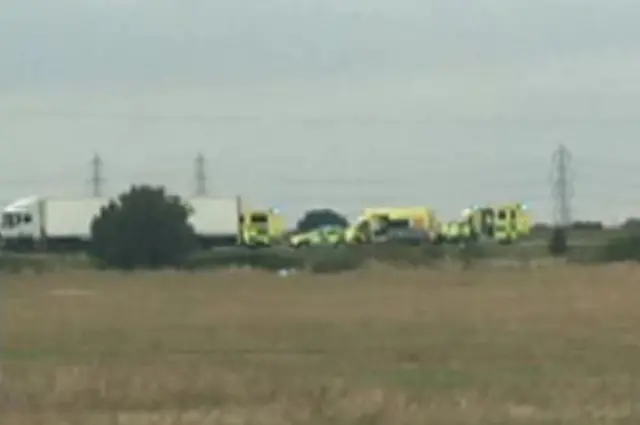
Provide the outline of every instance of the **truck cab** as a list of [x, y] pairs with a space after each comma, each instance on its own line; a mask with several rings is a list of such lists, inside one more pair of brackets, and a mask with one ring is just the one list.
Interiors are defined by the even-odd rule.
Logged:
[[29, 197], [17, 200], [6, 206], [2, 210], [2, 214], [0, 228], [0, 233], [3, 245], [6, 249], [21, 250], [27, 250], [32, 249], [40, 238], [41, 233], [40, 216], [39, 212], [40, 204], [38, 197]]
[[533, 226], [533, 219], [529, 207], [525, 204], [518, 202], [510, 204], [507, 206], [513, 210], [516, 216], [516, 225], [517, 231], [519, 236], [526, 236], [530, 234], [532, 230]]
[[496, 241], [502, 244], [509, 244], [518, 238], [517, 227], [516, 228], [517, 221], [515, 211], [509, 206], [499, 206], [494, 208], [495, 213], [494, 216], [494, 237]]
[[526, 206], [521, 203], [509, 203], [499, 205], [496, 207], [498, 218], [498, 223], [501, 229], [506, 229], [503, 233], [502, 239], [507, 239], [511, 242], [530, 234], [532, 225], [531, 221], [531, 217]]
[[470, 224], [472, 232], [473, 239], [487, 239], [496, 241], [503, 244], [508, 244], [513, 242], [521, 237], [530, 233], [531, 229], [531, 219], [526, 207], [522, 204], [518, 203], [511, 203], [491, 206], [473, 207], [464, 211], [463, 215], [466, 221]]
[[474, 240], [484, 239], [495, 240], [496, 228], [495, 224], [496, 220], [496, 212], [494, 208], [490, 207], [473, 207], [463, 211], [463, 217], [471, 227], [471, 238]]
[[250, 246], [271, 246], [283, 235], [285, 230], [284, 221], [281, 214], [275, 209], [269, 209], [265, 210], [246, 210], [239, 217], [243, 243]]

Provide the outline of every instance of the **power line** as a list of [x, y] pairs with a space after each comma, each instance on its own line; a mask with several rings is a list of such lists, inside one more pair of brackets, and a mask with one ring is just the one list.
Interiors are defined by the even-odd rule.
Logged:
[[553, 170], [552, 175], [552, 192], [554, 204], [553, 218], [556, 225], [564, 228], [568, 228], [572, 221], [572, 208], [571, 201], [573, 197], [573, 176], [571, 166], [571, 153], [565, 145], [560, 145], [552, 155]]
[[[536, 119], [518, 116], [500, 116], [490, 120], [470, 117], [465, 119], [458, 118], [444, 119], [436, 117], [398, 117], [370, 114], [355, 116], [327, 116], [288, 114], [273, 116], [258, 113], [234, 114], [204, 114], [192, 112], [176, 113], [142, 113], [123, 110], [116, 111], [60, 110], [61, 109], [1, 107], [2, 118], [58, 118], [75, 119], [84, 118], [99, 119], [144, 120], [165, 121], [169, 120], [214, 122], [227, 121], [243, 123], [248, 122], [260, 122], [271, 123], [275, 120], [282, 122], [294, 122], [328, 124], [337, 123], [345, 123], [366, 125], [377, 124], [431, 124], [435, 122], [457, 127], [464, 125], [471, 125], [482, 128], [499, 124], [520, 128], [524, 125], [568, 125], [584, 122], [580, 117], [559, 117]], [[626, 125], [637, 126], [637, 120], [634, 116], [623, 117], [590, 117], [592, 122], [600, 126], [605, 125], [619, 126]]]

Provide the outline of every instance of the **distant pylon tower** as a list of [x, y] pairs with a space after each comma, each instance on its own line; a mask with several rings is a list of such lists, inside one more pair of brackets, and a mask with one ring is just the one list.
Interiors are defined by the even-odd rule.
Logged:
[[207, 195], [207, 187], [206, 164], [205, 156], [201, 153], [199, 153], [196, 158], [195, 163], [195, 172], [196, 194], [198, 196], [203, 196]]
[[92, 193], [94, 197], [99, 197], [103, 196], [103, 186], [104, 182], [103, 173], [103, 162], [101, 158], [98, 154], [95, 154], [91, 162], [91, 181]]
[[560, 145], [554, 152], [552, 158], [552, 192], [554, 203], [554, 209], [553, 214], [554, 224], [558, 227], [569, 228], [572, 222], [572, 207], [571, 203], [573, 196], [573, 173], [571, 167], [571, 154], [568, 148], [564, 145]]

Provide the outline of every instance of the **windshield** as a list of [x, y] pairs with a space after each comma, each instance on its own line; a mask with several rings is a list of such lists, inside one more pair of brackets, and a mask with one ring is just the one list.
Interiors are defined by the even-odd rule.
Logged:
[[1, 227], [4, 228], [8, 228], [12, 226], [12, 214], [8, 213], [3, 213], [2, 216]]
[[22, 224], [28, 224], [32, 222], [32, 218], [31, 214], [27, 213], [19, 212], [7, 212], [2, 214], [2, 218], [1, 227], [5, 229], [10, 229]]
[[251, 222], [254, 223], [268, 223], [268, 215], [266, 214], [261, 213], [251, 214]]
[[12, 228], [16, 226], [20, 223], [20, 214], [16, 213], [3, 213], [2, 218], [2, 228]]
[[411, 226], [411, 221], [408, 219], [390, 219], [387, 224], [388, 228], [391, 229], [403, 229], [410, 228]]

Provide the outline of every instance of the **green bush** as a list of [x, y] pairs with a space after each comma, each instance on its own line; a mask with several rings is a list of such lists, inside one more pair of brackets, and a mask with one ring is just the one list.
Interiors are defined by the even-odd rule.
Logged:
[[576, 221], [571, 224], [571, 228], [575, 230], [587, 230], [600, 231], [604, 230], [604, 225], [602, 222], [598, 221]]
[[602, 247], [600, 255], [600, 260], [605, 262], [634, 261], [640, 262], [640, 234], [633, 233], [632, 234], [616, 237], [611, 239]]
[[93, 221], [91, 231], [92, 237], [89, 255], [99, 267], [115, 268], [128, 270], [139, 268], [183, 267], [196, 246], [195, 232], [188, 222], [190, 207], [182, 203], [179, 197], [168, 195], [162, 187], [140, 186], [133, 186], [128, 192], [124, 193], [104, 207]]
[[640, 219], [638, 218], [630, 218], [625, 221], [621, 227], [623, 231], [637, 233], [640, 231]]

